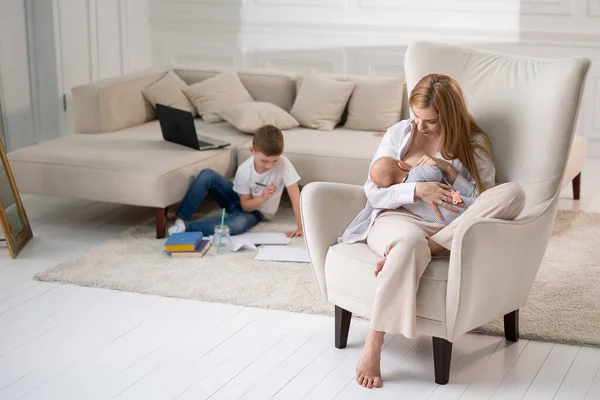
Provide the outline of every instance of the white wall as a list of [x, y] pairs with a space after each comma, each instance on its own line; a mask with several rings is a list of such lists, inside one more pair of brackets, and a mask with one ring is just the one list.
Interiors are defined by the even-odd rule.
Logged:
[[27, 40], [27, 31], [24, 0], [1, 0], [0, 5], [0, 95], [3, 107], [7, 151], [34, 143], [33, 106], [29, 78], [29, 64]]
[[[3, 98], [7, 142], [9, 151], [64, 135], [72, 133], [71, 95], [70, 91], [73, 86], [150, 67], [152, 63], [149, 15], [149, 0], [0, 0], [0, 93]], [[66, 111], [63, 102], [63, 95], [66, 95]]]
[[152, 65], [148, 0], [54, 0], [57, 14], [57, 30], [60, 56], [58, 64], [60, 97], [66, 95], [67, 110], [63, 116], [64, 134], [72, 133], [71, 92], [72, 87], [100, 79], [113, 77], [132, 71], [147, 68]]
[[424, 39], [466, 44], [511, 53], [547, 57], [586, 56], [595, 61], [588, 76], [578, 132], [590, 139], [592, 156], [600, 157], [600, 0], [330, 0], [152, 0], [151, 15], [155, 64], [187, 64], [288, 69], [305, 72], [311, 69], [324, 72], [381, 75], [402, 75], [404, 51], [412, 41]]

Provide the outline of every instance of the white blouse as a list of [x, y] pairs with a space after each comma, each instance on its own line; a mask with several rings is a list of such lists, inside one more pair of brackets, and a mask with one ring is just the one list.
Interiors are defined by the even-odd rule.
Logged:
[[[364, 188], [367, 199], [365, 207], [350, 224], [338, 240], [339, 243], [352, 243], [366, 239], [370, 229], [379, 213], [386, 209], [396, 209], [405, 204], [415, 203], [414, 195], [416, 182], [395, 184], [387, 188], [379, 188], [371, 181], [369, 172]], [[398, 122], [387, 130], [371, 163], [382, 157], [392, 157], [398, 159], [402, 159], [408, 151], [413, 135], [413, 119], [409, 119]], [[456, 160], [447, 160], [459, 173], [452, 187], [466, 197], [477, 197], [479, 193], [474, 179], [462, 165], [460, 161]], [[484, 150], [475, 149], [475, 162], [484, 187], [488, 189], [495, 186], [495, 168], [492, 160]], [[435, 157], [442, 158], [438, 151]]]

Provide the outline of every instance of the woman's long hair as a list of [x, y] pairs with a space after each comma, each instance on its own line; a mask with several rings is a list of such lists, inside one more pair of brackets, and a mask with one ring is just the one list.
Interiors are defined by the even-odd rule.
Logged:
[[[440, 145], [440, 154], [447, 160], [458, 159], [475, 180], [479, 194], [485, 190], [477, 169], [475, 161], [476, 154], [474, 152], [476, 148], [480, 148], [491, 157], [491, 143], [489, 138], [475, 122], [468, 112], [464, 95], [458, 83], [451, 77], [441, 74], [431, 74], [422, 78], [412, 91], [409, 100], [410, 107], [425, 108], [432, 107], [438, 114], [438, 119], [441, 128]], [[485, 147], [473, 140], [476, 133], [481, 134], [484, 139]]]

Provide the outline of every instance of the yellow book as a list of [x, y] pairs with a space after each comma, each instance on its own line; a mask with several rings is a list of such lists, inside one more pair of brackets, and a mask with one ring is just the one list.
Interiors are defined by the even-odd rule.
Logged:
[[194, 251], [188, 251], [172, 252], [169, 254], [173, 257], [202, 257], [208, 250], [211, 246], [210, 242], [207, 240], [203, 240], [198, 246], [198, 248]]
[[165, 250], [168, 252], [191, 252], [195, 251], [195, 244], [179, 244], [175, 245], [171, 245], [165, 246]]

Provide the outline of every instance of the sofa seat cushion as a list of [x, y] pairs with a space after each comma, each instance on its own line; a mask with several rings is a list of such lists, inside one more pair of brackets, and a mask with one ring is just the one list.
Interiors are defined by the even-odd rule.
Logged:
[[234, 148], [247, 140], [248, 136], [241, 133], [227, 123], [207, 124], [195, 118], [198, 133], [228, 141], [233, 145], [223, 149], [198, 151], [163, 140], [158, 120], [116, 132], [94, 135], [76, 134], [63, 137], [11, 152], [8, 156], [20, 190], [27, 193], [35, 193], [157, 207], [163, 207], [180, 201], [185, 193], [191, 177], [195, 176], [199, 170], [209, 167], [231, 177], [236, 169]]
[[[369, 166], [382, 138], [374, 134], [374, 132], [349, 130], [344, 128], [338, 128], [332, 131], [323, 131], [300, 127], [284, 131], [284, 155], [289, 158], [301, 177], [300, 185], [315, 181], [325, 181], [363, 185], [367, 178]], [[251, 156], [248, 149], [251, 142], [238, 147], [238, 165]]]
[[[373, 274], [376, 262], [381, 258], [364, 243], [347, 244], [341, 243], [330, 247], [326, 257], [325, 271], [328, 293], [332, 293], [337, 297], [344, 296], [356, 304], [356, 310], [364, 310], [361, 315], [368, 318], [376, 290], [376, 278]], [[417, 294], [417, 314], [418, 318], [442, 322], [446, 322], [446, 295], [449, 258], [433, 258], [421, 278]]]

